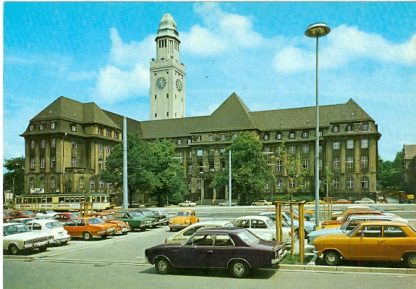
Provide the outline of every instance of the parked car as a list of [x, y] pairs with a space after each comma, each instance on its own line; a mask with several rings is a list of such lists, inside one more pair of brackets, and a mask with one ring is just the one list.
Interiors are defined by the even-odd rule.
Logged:
[[169, 220], [171, 215], [166, 211], [161, 209], [151, 209], [152, 212], [156, 215], [158, 219], [159, 225], [161, 225], [165, 226], [169, 224]]
[[8, 221], [10, 222], [17, 223], [26, 224], [31, 221], [36, 220], [36, 218], [18, 218]]
[[403, 222], [408, 223], [408, 221], [402, 218], [397, 218], [387, 215], [351, 215], [342, 223], [340, 227], [322, 229], [311, 232], [308, 237], [308, 243], [312, 245], [315, 239], [320, 236], [332, 234], [345, 234], [353, 230], [356, 226], [362, 222], [367, 221], [399, 221]]
[[258, 200], [254, 202], [251, 204], [254, 206], [261, 206], [272, 205], [272, 202], [265, 200]]
[[328, 228], [332, 228], [341, 226], [341, 224], [345, 222], [349, 216], [354, 215], [383, 215], [383, 213], [382, 212], [377, 210], [366, 209], [364, 210], [354, 210], [347, 213], [343, 215], [342, 219], [327, 221], [322, 222], [320, 227], [317, 228], [317, 230], [319, 229]]
[[63, 227], [61, 223], [56, 220], [50, 219], [39, 219], [37, 220], [32, 220], [26, 224], [29, 229], [35, 232], [41, 232], [52, 236], [53, 238], [49, 240], [49, 244], [60, 244], [64, 245], [68, 243], [71, 238], [67, 231]]
[[32, 232], [26, 225], [18, 223], [4, 223], [3, 226], [3, 251], [7, 251], [10, 255], [16, 255], [21, 252], [25, 251], [29, 251], [37, 249], [41, 252], [46, 250], [50, 240], [52, 236], [42, 233], [36, 232]]
[[406, 223], [390, 221], [367, 221], [358, 225], [349, 234], [338, 234], [321, 236], [315, 239], [314, 244], [318, 252], [318, 256], [323, 256], [323, 261], [328, 265], [338, 265], [342, 259], [347, 260], [389, 261], [397, 262], [404, 261], [410, 268], [416, 268], [416, 231]]
[[345, 199], [340, 199], [336, 200], [332, 203], [335, 204], [349, 204], [353, 203], [349, 200]]
[[56, 211], [50, 210], [43, 210], [41, 211], [36, 214], [36, 218], [53, 218], [57, 213]]
[[221, 268], [228, 269], [231, 275], [237, 278], [241, 278], [245, 277], [253, 270], [259, 268], [274, 268], [283, 258], [286, 252], [284, 244], [276, 241], [266, 241], [259, 238], [246, 229], [238, 228], [212, 228], [197, 231], [189, 240], [182, 245], [178, 244], [163, 244], [152, 247], [145, 250], [145, 255], [150, 264], [154, 264], [157, 272], [161, 274], [167, 274], [176, 268]]
[[170, 231], [179, 230], [189, 226], [190, 225], [194, 223], [199, 222], [199, 218], [196, 217], [196, 213], [195, 210], [191, 210], [190, 209], [186, 210], [182, 210], [177, 212], [176, 216], [172, 217], [169, 222], [169, 225]]
[[[247, 229], [260, 238], [266, 240], [276, 240], [276, 228], [275, 223], [269, 217], [265, 216], [258, 216], [252, 215], [254, 216], [244, 216], [236, 218], [233, 222], [234, 227], [246, 228]], [[291, 228], [285, 227], [282, 228], [283, 234], [282, 239], [285, 244], [291, 244], [290, 229]]]
[[70, 219], [74, 219], [79, 217], [79, 214], [70, 212], [60, 212], [56, 214], [52, 217], [52, 218], [62, 223], [64, 223], [70, 220]]
[[153, 219], [147, 217], [142, 214], [142, 213], [134, 211], [120, 210], [121, 211], [117, 211], [114, 215], [115, 218], [123, 221], [129, 224], [131, 230], [134, 231], [135, 229], [139, 229], [143, 231], [152, 226], [152, 223]]
[[114, 224], [116, 225], [116, 229], [115, 234], [127, 234], [131, 229], [128, 223], [124, 221], [115, 218], [114, 214], [110, 212], [98, 212], [88, 215], [91, 217], [95, 217], [99, 218], [105, 222], [108, 223]]
[[179, 206], [184, 207], [192, 207], [196, 206], [196, 203], [188, 200], [185, 200], [185, 201], [178, 204]]
[[90, 240], [94, 237], [108, 238], [106, 236], [115, 235], [116, 225], [114, 224], [107, 223], [98, 218], [94, 217], [79, 217], [81, 218], [72, 219], [63, 224], [64, 227], [68, 232], [71, 237], [81, 237], [85, 240]]
[[149, 219], [151, 219], [151, 224], [149, 227], [155, 228], [156, 227], [160, 224], [160, 219], [161, 219], [160, 215], [159, 215], [155, 213], [151, 210], [143, 208], [139, 208], [137, 209], [133, 209], [132, 211], [141, 213], [141, 214]]
[[375, 204], [375, 201], [369, 198], [363, 198], [360, 200], [354, 201], [355, 204]]
[[[314, 223], [310, 221], [304, 220], [304, 228], [305, 238], [307, 238], [308, 234], [314, 230], [315, 229], [315, 225]], [[291, 220], [290, 213], [285, 211], [282, 211], [282, 215], [283, 225], [290, 228], [291, 224]], [[275, 212], [263, 212], [259, 215], [267, 216], [271, 218], [272, 220], [276, 221], [276, 216]], [[293, 223], [295, 233], [299, 236], [299, 222], [296, 218], [295, 220], [294, 218]]]
[[36, 217], [34, 213], [31, 211], [25, 210], [17, 210], [15, 211], [10, 211], [8, 215], [8, 219], [11, 220], [18, 218], [34, 218]]
[[165, 243], [174, 244], [181, 244], [186, 241], [197, 231], [201, 229], [220, 227], [233, 227], [233, 224], [228, 220], [207, 220], [209, 221], [204, 221], [196, 223], [193, 224], [185, 228], [165, 239]]

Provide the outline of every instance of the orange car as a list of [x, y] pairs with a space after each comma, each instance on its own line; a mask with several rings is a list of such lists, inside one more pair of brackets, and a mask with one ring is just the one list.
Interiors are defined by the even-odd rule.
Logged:
[[383, 212], [376, 210], [371, 210], [366, 209], [362, 210], [354, 210], [350, 211], [343, 215], [344, 216], [340, 219], [322, 222], [320, 227], [317, 228], [317, 230], [325, 228], [325, 229], [330, 228], [338, 227], [347, 220], [349, 216], [354, 215], [381, 215], [384, 213]]
[[83, 217], [79, 218], [72, 219], [63, 224], [64, 227], [68, 232], [71, 237], [81, 237], [85, 240], [90, 240], [94, 237], [98, 237], [105, 238], [110, 235], [114, 235], [116, 230], [116, 224], [107, 223], [100, 219], [96, 217]]
[[348, 234], [340, 234], [320, 236], [315, 239], [314, 244], [319, 256], [323, 255], [324, 262], [328, 265], [338, 265], [341, 259], [348, 260], [390, 261], [396, 262], [403, 261], [411, 268], [416, 268], [416, 231], [406, 223], [390, 221], [367, 221], [360, 224]]
[[119, 220], [114, 217], [114, 213], [108, 212], [99, 212], [88, 215], [91, 217], [95, 217], [99, 218], [105, 222], [107, 223], [111, 223], [116, 225], [116, 230], [115, 234], [126, 234], [131, 230], [129, 225], [128, 223], [121, 220]]
[[171, 232], [172, 231], [182, 229], [194, 223], [199, 222], [199, 220], [196, 216], [195, 210], [182, 210], [177, 212], [176, 216], [172, 217], [169, 222], [169, 227]]

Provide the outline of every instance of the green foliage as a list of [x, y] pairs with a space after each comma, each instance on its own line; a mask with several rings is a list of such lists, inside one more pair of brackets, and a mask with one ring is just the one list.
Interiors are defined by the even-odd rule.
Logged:
[[[167, 200], [172, 201], [179, 201], [186, 190], [186, 185], [182, 177], [183, 173], [183, 169], [180, 161], [175, 158], [175, 148], [173, 144], [166, 140], [159, 140], [149, 143], [142, 140], [136, 135], [128, 135], [128, 186], [129, 194], [139, 192], [146, 193], [152, 195], [156, 198], [159, 205], [163, 205]], [[107, 159], [106, 168], [101, 174], [101, 178], [107, 182], [111, 182], [117, 188], [122, 188], [123, 176], [123, 150], [122, 143], [113, 148], [111, 155]]]
[[229, 165], [228, 164], [228, 153], [231, 149], [232, 155], [232, 184], [233, 196], [239, 198], [239, 203], [244, 204], [248, 204], [252, 202], [260, 192], [263, 192], [268, 179], [272, 178], [271, 172], [266, 162], [262, 149], [262, 144], [255, 133], [246, 132], [241, 134], [234, 140], [233, 144], [226, 148], [224, 157], [226, 160], [226, 167], [224, 171], [218, 172], [215, 174], [212, 186], [216, 187], [225, 186], [228, 184]]
[[384, 190], [392, 191], [397, 190], [403, 190], [405, 187], [403, 176], [404, 172], [403, 161], [403, 152], [401, 151], [396, 154], [394, 161], [383, 161], [380, 157], [378, 163], [378, 185]]
[[3, 174], [3, 190], [9, 190], [13, 192], [18, 195], [24, 193], [24, 169], [25, 157], [16, 157], [18, 158], [5, 159], [3, 166], [8, 171]]

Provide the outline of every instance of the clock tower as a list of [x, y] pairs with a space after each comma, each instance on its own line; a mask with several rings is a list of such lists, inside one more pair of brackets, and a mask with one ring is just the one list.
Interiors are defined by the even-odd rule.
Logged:
[[179, 118], [185, 117], [185, 69], [179, 58], [179, 49], [180, 43], [179, 36], [174, 19], [170, 14], [164, 14], [160, 22], [158, 31], [155, 39], [156, 49], [156, 59], [152, 58], [150, 65], [150, 119], [153, 120]]

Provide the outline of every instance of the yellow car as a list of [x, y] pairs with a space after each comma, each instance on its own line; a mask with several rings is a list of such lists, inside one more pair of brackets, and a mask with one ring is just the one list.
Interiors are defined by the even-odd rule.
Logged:
[[410, 268], [416, 268], [416, 231], [406, 223], [391, 221], [366, 221], [356, 226], [350, 233], [319, 236], [314, 240], [314, 244], [319, 256], [323, 255], [323, 261], [328, 265], [338, 265], [342, 259], [347, 260], [389, 261], [396, 262], [404, 261]]
[[199, 222], [199, 220], [196, 216], [195, 210], [182, 210], [177, 212], [176, 216], [175, 216], [170, 219], [169, 224], [170, 231], [179, 230], [189, 226], [190, 225], [194, 223]]

